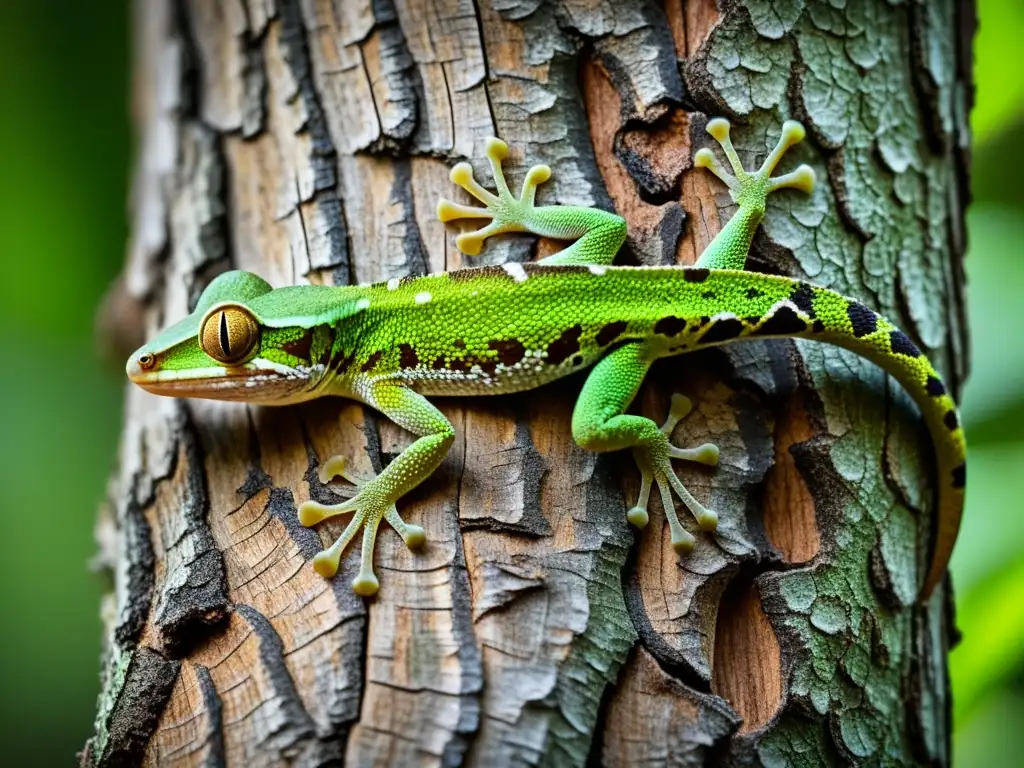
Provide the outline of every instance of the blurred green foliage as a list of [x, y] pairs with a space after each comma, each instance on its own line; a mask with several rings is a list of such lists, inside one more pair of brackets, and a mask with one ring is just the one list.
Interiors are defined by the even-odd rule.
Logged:
[[100, 580], [85, 569], [95, 550], [91, 529], [115, 458], [123, 375], [100, 365], [93, 350], [93, 317], [98, 300], [124, 260], [126, 175], [129, 161], [127, 3], [79, 0], [1, 0], [0, 5], [0, 168], [0, 252], [3, 256], [3, 299], [0, 303], [0, 347], [6, 356], [0, 381], [0, 540], [6, 542], [0, 567], [0, 721], [5, 765], [69, 765], [89, 734], [98, 689]]
[[[6, 288], [0, 307], [0, 345], [7, 359], [0, 387], [0, 536], [9, 543], [0, 562], [0, 722], [5, 757], [17, 764], [66, 765], [90, 732], [96, 692], [99, 644], [99, 579], [83, 575], [94, 550], [92, 526], [114, 456], [120, 421], [121, 372], [104, 368], [93, 353], [93, 315], [97, 302], [122, 261], [126, 234], [124, 207], [130, 152], [127, 116], [129, 59], [126, 4], [63, 0], [3, 0], [0, 4], [0, 145], [4, 160], [0, 184], [0, 253], [4, 253]], [[979, 0], [980, 31], [976, 42], [977, 105], [973, 114], [975, 203], [969, 215], [969, 310], [972, 338], [972, 375], [963, 394], [963, 416], [969, 436], [971, 472], [965, 525], [952, 563], [963, 643], [951, 654], [957, 765], [1009, 765], [1024, 752], [1024, 547], [1024, 300], [1019, 295], [1024, 278], [1024, 87], [1016, 59], [1024, 34], [1024, 4], [1017, 0]]]
[[1019, 77], [1019, 56], [1024, 35], [1024, 4], [1019, 0], [979, 0], [979, 31], [975, 43], [977, 102], [971, 118], [975, 141], [972, 186], [974, 201], [968, 215], [969, 248], [966, 264], [971, 345], [971, 374], [962, 394], [962, 415], [968, 439], [970, 475], [963, 529], [951, 565], [957, 600], [957, 621], [964, 637], [949, 659], [954, 696], [954, 764], [960, 766], [998, 766], [1020, 764], [1024, 750], [1024, 580], [1024, 331], [1024, 305], [1019, 290], [1024, 284], [1024, 186], [1021, 181], [1024, 164], [1024, 78]]

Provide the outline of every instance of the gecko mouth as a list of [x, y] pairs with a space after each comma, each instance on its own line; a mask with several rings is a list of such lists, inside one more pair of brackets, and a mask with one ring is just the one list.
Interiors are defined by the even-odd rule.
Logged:
[[310, 372], [275, 365], [266, 361], [253, 361], [245, 365], [232, 368], [215, 367], [184, 370], [144, 370], [133, 359], [127, 366], [128, 377], [135, 384], [151, 394], [174, 397], [211, 399], [225, 401], [242, 401], [268, 404], [294, 402], [301, 399], [301, 395], [309, 390]]

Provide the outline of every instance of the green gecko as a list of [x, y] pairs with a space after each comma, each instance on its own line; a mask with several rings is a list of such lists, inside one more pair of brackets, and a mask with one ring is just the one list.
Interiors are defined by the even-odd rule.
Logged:
[[485, 219], [487, 226], [456, 238], [460, 251], [476, 256], [487, 238], [505, 232], [526, 232], [575, 242], [556, 254], [533, 264], [512, 263], [357, 286], [297, 286], [275, 289], [255, 274], [232, 270], [211, 281], [193, 312], [137, 350], [126, 364], [131, 381], [155, 394], [284, 405], [335, 394], [368, 404], [416, 436], [416, 440], [374, 478], [357, 478], [341, 455], [326, 459], [318, 470], [323, 484], [340, 475], [357, 486], [352, 499], [333, 506], [307, 500], [298, 507], [298, 518], [305, 527], [346, 512], [354, 515], [340, 537], [312, 560], [316, 571], [327, 578], [336, 574], [342, 552], [362, 527], [361, 566], [352, 589], [365, 597], [378, 591], [372, 562], [379, 523], [385, 518], [411, 548], [425, 541], [424, 528], [402, 520], [395, 503], [433, 473], [447, 453], [456, 435], [450, 421], [428, 400], [428, 396], [501, 394], [528, 390], [592, 366], [572, 414], [571, 431], [578, 445], [593, 452], [632, 449], [641, 473], [639, 498], [626, 517], [639, 529], [647, 525], [649, 496], [656, 485], [676, 552], [689, 552], [695, 540], [676, 515], [673, 491], [689, 509], [701, 529], [714, 532], [719, 517], [696, 500], [672, 470], [674, 458], [716, 466], [719, 452], [714, 444], [682, 449], [669, 442], [672, 429], [691, 407], [686, 397], [676, 395], [666, 424], [625, 413], [654, 360], [746, 338], [808, 338], [844, 347], [870, 360], [894, 376], [920, 406], [937, 450], [939, 484], [937, 537], [921, 593], [926, 598], [943, 576], [957, 534], [964, 500], [966, 444], [953, 399], [926, 357], [895, 325], [857, 301], [806, 282], [744, 271], [748, 250], [770, 193], [789, 186], [810, 194], [816, 177], [808, 165], [774, 178], [770, 175], [788, 148], [804, 138], [804, 127], [790, 120], [783, 125], [779, 142], [756, 173], [744, 170], [730, 140], [728, 121], [714, 118], [706, 128], [723, 149], [734, 173], [730, 174], [707, 148], [696, 152], [695, 165], [711, 170], [728, 188], [739, 208], [692, 267], [611, 267], [626, 234], [626, 220], [606, 211], [581, 207], [535, 205], [536, 187], [552, 175], [547, 165], [528, 170], [519, 199], [511, 194], [501, 169], [508, 145], [493, 137], [485, 145], [498, 194], [481, 187], [467, 162], [451, 170], [451, 180], [482, 203], [483, 208], [439, 201], [440, 220]]

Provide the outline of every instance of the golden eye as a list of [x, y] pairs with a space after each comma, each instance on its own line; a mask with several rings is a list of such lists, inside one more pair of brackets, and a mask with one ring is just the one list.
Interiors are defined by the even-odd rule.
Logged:
[[246, 360], [258, 345], [259, 337], [258, 325], [249, 311], [239, 306], [222, 306], [213, 310], [204, 319], [199, 330], [199, 343], [204, 352], [212, 358], [225, 365], [236, 365]]
[[148, 353], [144, 353], [138, 357], [137, 362], [140, 367], [147, 370], [152, 368], [155, 364], [156, 360], [154, 355]]

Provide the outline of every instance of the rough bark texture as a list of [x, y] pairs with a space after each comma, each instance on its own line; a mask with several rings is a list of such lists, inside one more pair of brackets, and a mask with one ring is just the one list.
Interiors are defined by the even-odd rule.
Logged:
[[[408, 435], [361, 406], [338, 400], [279, 410], [159, 399], [129, 388], [120, 466], [97, 532], [116, 587], [106, 602], [109, 642], [95, 732], [81, 758], [88, 765], [606, 765], [893, 764], [947, 762], [950, 726], [945, 657], [953, 632], [946, 589], [922, 609], [912, 605], [931, 530], [930, 446], [907, 399], [880, 370], [840, 350], [810, 343], [753, 342], [659, 364], [638, 399], [637, 410], [660, 420], [673, 390], [688, 393], [698, 408], [675, 432], [679, 444], [720, 443], [723, 463], [716, 472], [681, 466], [683, 479], [722, 516], [718, 537], [700, 536], [692, 557], [676, 557], [659, 514], [641, 535], [624, 523], [639, 480], [629, 455], [589, 455], [573, 445], [567, 425], [579, 378], [525, 396], [441, 402], [460, 436], [444, 465], [402, 508], [428, 531], [428, 547], [415, 555], [388, 529], [379, 539], [380, 594], [367, 604], [350, 592], [354, 551], [334, 582], [316, 576], [308, 559], [342, 530], [339, 522], [308, 531], [295, 521], [298, 502], [336, 497], [315, 479], [318, 462], [337, 452], [379, 469], [411, 441]], [[754, 269], [803, 277], [858, 297], [898, 321], [956, 383], [966, 360], [961, 268], [973, 11], [950, 0], [722, 0], [714, 2], [585, 0], [137, 0], [135, 109], [140, 142], [124, 290], [136, 300], [145, 334], [185, 314], [211, 277], [229, 266], [257, 271], [273, 284], [367, 282], [468, 266], [433, 211], [454, 161], [479, 158], [483, 138], [498, 134], [512, 146], [511, 167], [545, 161], [555, 169], [541, 201], [613, 207], [631, 222], [624, 262], [690, 263], [733, 211], [723, 186], [691, 163], [709, 115], [729, 115], [742, 158], [760, 162], [787, 116], [804, 120], [810, 137], [785, 163], [812, 163], [822, 183], [812, 197], [775, 195], [752, 257]], [[556, 246], [519, 237], [488, 244], [482, 263], [525, 260]]]

